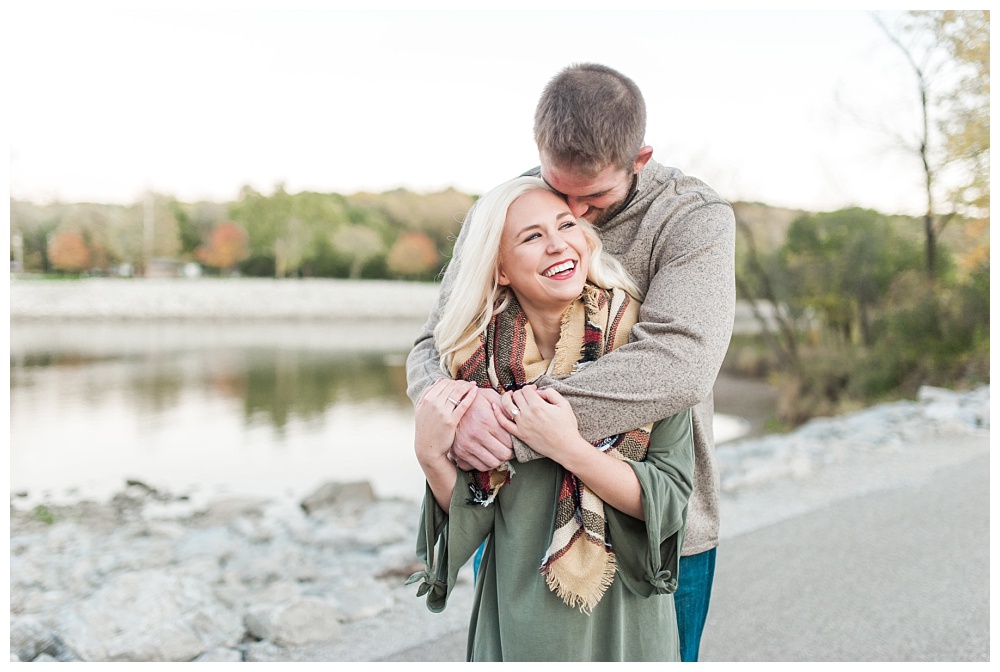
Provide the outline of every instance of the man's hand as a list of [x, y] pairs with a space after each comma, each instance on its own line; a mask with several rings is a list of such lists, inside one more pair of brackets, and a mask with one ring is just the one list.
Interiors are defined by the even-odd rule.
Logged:
[[471, 406], [467, 409], [458, 426], [455, 439], [452, 446], [451, 457], [462, 470], [488, 471], [513, 458], [513, 443], [510, 433], [501, 428], [495, 417], [491, 404], [499, 402], [500, 396], [496, 391], [488, 388], [480, 388]]

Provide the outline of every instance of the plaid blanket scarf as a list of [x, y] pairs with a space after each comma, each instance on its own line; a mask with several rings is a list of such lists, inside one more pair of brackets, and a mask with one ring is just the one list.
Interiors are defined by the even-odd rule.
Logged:
[[[639, 303], [620, 290], [606, 290], [587, 284], [579, 298], [563, 314], [561, 333], [552, 362], [543, 359], [535, 343], [531, 327], [521, 307], [513, 297], [508, 307], [492, 319], [484, 335], [455, 354], [451, 368], [453, 377], [476, 382], [481, 387], [490, 387], [501, 393], [530, 384], [544, 374], [567, 375], [577, 371], [627, 341], [630, 329], [637, 319]], [[570, 472], [566, 471], [559, 491], [553, 534], [540, 569], [550, 589], [568, 605], [589, 614], [614, 580], [615, 558], [608, 534], [603, 501]], [[646, 456], [651, 425], [598, 441], [595, 448], [621, 459], [640, 461]], [[499, 490], [515, 473], [509, 462], [489, 472], [471, 472], [471, 501], [486, 506], [493, 502]]]

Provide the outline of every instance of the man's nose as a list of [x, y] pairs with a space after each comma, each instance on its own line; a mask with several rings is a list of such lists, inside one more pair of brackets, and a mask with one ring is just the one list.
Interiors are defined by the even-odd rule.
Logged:
[[583, 216], [589, 208], [588, 203], [583, 199], [572, 197], [567, 197], [567, 203], [573, 216], [578, 218]]

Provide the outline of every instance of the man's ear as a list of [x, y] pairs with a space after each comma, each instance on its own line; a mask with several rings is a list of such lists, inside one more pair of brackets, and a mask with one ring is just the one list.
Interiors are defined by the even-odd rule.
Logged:
[[641, 171], [648, 161], [652, 158], [653, 150], [652, 146], [643, 146], [639, 151], [636, 159], [633, 165], [633, 174], [636, 174]]

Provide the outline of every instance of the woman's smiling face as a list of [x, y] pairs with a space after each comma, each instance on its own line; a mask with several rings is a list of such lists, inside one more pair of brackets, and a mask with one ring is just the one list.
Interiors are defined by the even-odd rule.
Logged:
[[523, 308], [544, 311], [562, 311], [582, 293], [589, 269], [590, 250], [582, 227], [577, 222], [563, 199], [551, 191], [538, 189], [518, 197], [508, 209], [500, 245], [499, 285], [511, 287]]

